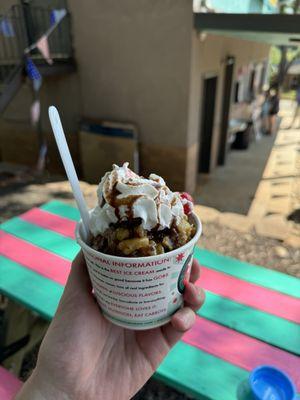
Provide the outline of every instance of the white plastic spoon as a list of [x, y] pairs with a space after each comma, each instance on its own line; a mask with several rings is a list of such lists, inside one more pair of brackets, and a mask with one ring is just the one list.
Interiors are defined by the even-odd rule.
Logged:
[[83, 227], [84, 241], [88, 241], [87, 240], [90, 234], [89, 223], [89, 215], [88, 211], [82, 192], [80, 188], [79, 182], [69, 150], [66, 140], [64, 132], [58, 111], [55, 106], [50, 106], [48, 110], [49, 117], [53, 131], [60, 154], [65, 170], [73, 192], [75, 200], [77, 204], [83, 223]]

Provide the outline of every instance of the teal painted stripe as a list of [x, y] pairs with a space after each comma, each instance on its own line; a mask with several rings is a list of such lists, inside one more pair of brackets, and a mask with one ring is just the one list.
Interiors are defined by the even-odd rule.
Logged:
[[48, 320], [52, 319], [55, 313], [59, 301], [63, 291], [63, 287], [60, 285], [28, 269], [19, 264], [14, 262], [6, 257], [0, 256], [0, 292], [10, 298], [20, 303], [27, 308], [38, 313], [40, 315]]
[[80, 219], [80, 214], [77, 208], [62, 202], [58, 201], [52, 201], [50, 202], [45, 204], [40, 207], [40, 208], [44, 210], [52, 213], [72, 220], [77, 221]]
[[[300, 280], [285, 274], [248, 263], [210, 251], [196, 247], [195, 251], [195, 255], [202, 264], [210, 268], [217, 270], [258, 285], [290, 295], [295, 297], [300, 298]], [[53, 201], [42, 206], [41, 208], [53, 213], [76, 221], [79, 219], [79, 213], [76, 208], [59, 201]]]
[[154, 377], [172, 387], [196, 399], [232, 400], [236, 400], [236, 392], [239, 384], [248, 377], [249, 373], [245, 370], [235, 366], [229, 363], [182, 342], [178, 342], [155, 373]]
[[[300, 298], [300, 280], [285, 274], [248, 263], [210, 251], [196, 247], [195, 251], [195, 255], [202, 264], [208, 267], [234, 276], [252, 283], [260, 285], [295, 297]], [[79, 213], [76, 208], [64, 203], [57, 201], [53, 201], [41, 207], [41, 208], [58, 215], [78, 221]]]
[[[212, 294], [208, 294], [209, 300], [203, 310], [204, 316], [222, 324], [283, 348], [295, 352], [295, 344], [299, 339], [299, 330], [295, 324], [236, 303]], [[18, 219], [17, 224], [17, 235], [16, 232], [16, 224], [11, 227], [9, 223], [4, 224], [5, 229], [13, 228], [11, 232], [17, 236], [21, 234], [22, 238], [29, 241], [38, 246], [50, 251], [55, 252], [59, 255], [66, 258], [72, 259], [77, 252], [78, 246], [71, 240], [53, 232], [40, 228]], [[219, 263], [225, 258], [230, 261], [229, 268], [234, 262], [237, 273], [242, 269], [236, 267], [244, 264], [253, 271], [257, 272], [266, 271], [259, 267], [250, 265], [227, 257], [220, 256], [214, 253], [203, 250], [196, 249], [196, 253], [202, 263], [212, 268], [223, 270]], [[50, 212], [62, 206], [64, 210], [77, 210], [72, 207], [59, 202], [52, 202], [48, 204]], [[289, 332], [290, 339], [288, 343], [282, 343], [281, 337], [283, 331]], [[204, 258], [205, 253], [213, 257], [214, 264], [210, 266], [208, 262]], [[219, 312], [221, 303], [225, 312]], [[269, 276], [275, 272], [266, 270]], [[266, 317], [269, 321], [268, 325], [265, 323]], [[282, 327], [278, 333], [278, 326]], [[227, 311], [226, 317], [222, 314]], [[64, 211], [63, 216], [67, 217]], [[281, 277], [286, 275], [279, 274]], [[244, 276], [238, 276], [242, 279]], [[55, 206], [53, 209], [51, 204]]]
[[71, 239], [52, 231], [48, 230], [27, 222], [17, 217], [3, 223], [1, 226], [2, 230], [15, 236], [23, 240], [31, 243], [39, 247], [49, 251], [67, 259], [73, 260], [80, 248], [75, 241]]
[[300, 325], [289, 321], [247, 306], [240, 304], [219, 296], [210, 292], [206, 291], [206, 301], [198, 314], [206, 318], [245, 334], [256, 338], [295, 354], [300, 355]]
[[[180, 341], [170, 353], [158, 369], [155, 375], [156, 378], [181, 391], [193, 396], [197, 399], [235, 399], [235, 392], [239, 383], [248, 376], [247, 372], [218, 358], [186, 344]], [[4, 257], [0, 256], [0, 291], [4, 294], [8, 294], [11, 299], [14, 293], [13, 299], [32, 310], [37, 312], [47, 319], [51, 319], [54, 315], [58, 303], [63, 290], [61, 286], [39, 275]], [[30, 297], [27, 293], [31, 293]]]
[[300, 298], [300, 279], [298, 279], [282, 273], [262, 267], [248, 263], [210, 251], [197, 247], [195, 250], [195, 256], [201, 264], [215, 270], [226, 273], [241, 279], [270, 289], [275, 290], [294, 297]]

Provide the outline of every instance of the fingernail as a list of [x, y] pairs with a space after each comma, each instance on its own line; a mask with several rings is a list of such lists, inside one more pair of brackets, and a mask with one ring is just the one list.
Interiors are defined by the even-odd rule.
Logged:
[[197, 296], [199, 300], [200, 301], [204, 302], [205, 298], [205, 292], [201, 287], [197, 287]]
[[193, 311], [189, 309], [187, 309], [184, 313], [182, 317], [184, 325], [187, 327], [191, 326], [193, 324], [195, 319], [195, 315]]

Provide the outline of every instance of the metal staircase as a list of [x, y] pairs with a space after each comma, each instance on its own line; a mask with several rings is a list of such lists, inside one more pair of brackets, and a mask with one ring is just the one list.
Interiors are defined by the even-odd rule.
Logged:
[[[50, 27], [50, 20], [51, 8], [32, 5], [30, 1], [12, 6], [5, 15], [0, 15], [0, 25], [3, 20], [7, 29], [6, 34], [0, 33], [0, 114], [3, 112], [18, 91], [25, 78], [25, 63], [24, 50], [29, 46], [37, 41]], [[37, 66], [42, 76], [57, 75], [64, 74], [75, 70], [75, 63], [73, 55], [71, 36], [70, 16], [68, 12], [67, 14], [51, 34], [48, 39], [51, 56], [54, 62], [52, 65], [47, 64], [38, 50], [34, 50], [29, 54]]]

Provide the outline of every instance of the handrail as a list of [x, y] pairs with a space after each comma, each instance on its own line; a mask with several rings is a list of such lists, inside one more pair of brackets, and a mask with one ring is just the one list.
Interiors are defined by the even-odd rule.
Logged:
[[[0, 34], [0, 114], [4, 110], [18, 90], [22, 82], [21, 78], [24, 67], [24, 50], [37, 41], [51, 26], [50, 15], [53, 8], [49, 7], [34, 6], [29, 2], [20, 4], [14, 5], [4, 14], [0, 15]], [[48, 38], [50, 56], [53, 60], [62, 61], [72, 59], [73, 53], [71, 38], [70, 14], [68, 12], [62, 20], [55, 28]], [[30, 57], [40, 64], [45, 65], [46, 63], [43, 57], [37, 49], [33, 49], [30, 53]], [[58, 8], [58, 2], [53, 1], [54, 6]], [[61, 2], [61, 6], [65, 8], [65, 2]]]
[[[8, 12], [0, 16], [0, 21], [5, 21], [8, 30], [11, 34], [4, 35], [0, 33], [0, 82], [6, 81], [12, 70], [23, 62], [24, 50], [30, 45], [36, 42], [50, 27], [50, 18], [51, 8], [47, 7], [33, 6], [29, 4], [23, 5], [15, 5], [10, 8]], [[51, 34], [48, 39], [51, 58], [68, 59], [72, 57], [72, 49], [70, 29], [70, 16], [69, 12]], [[37, 50], [33, 50], [31, 54], [32, 58], [43, 58]]]

